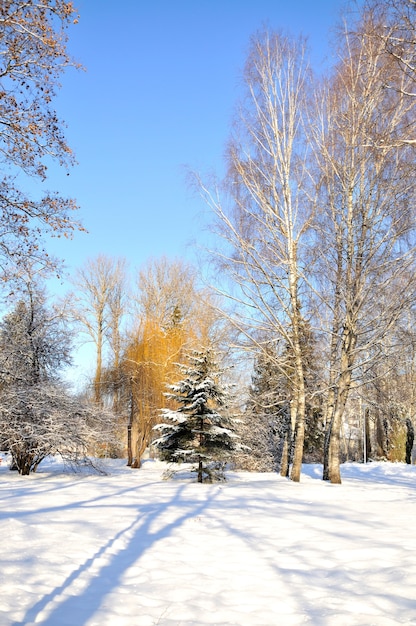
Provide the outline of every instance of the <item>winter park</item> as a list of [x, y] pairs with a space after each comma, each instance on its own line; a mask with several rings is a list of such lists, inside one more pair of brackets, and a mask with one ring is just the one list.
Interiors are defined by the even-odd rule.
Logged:
[[213, 0], [209, 3], [127, 0], [118, 7], [108, 0], [4, 0], [0, 12], [0, 626], [416, 626], [416, 210], [416, 0], [238, 0]]

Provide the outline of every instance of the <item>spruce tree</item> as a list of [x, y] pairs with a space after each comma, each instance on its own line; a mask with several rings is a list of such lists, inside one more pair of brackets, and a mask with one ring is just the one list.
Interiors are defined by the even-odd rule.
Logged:
[[249, 451], [242, 456], [239, 461], [242, 468], [252, 471], [277, 471], [280, 467], [284, 440], [291, 427], [289, 402], [284, 391], [284, 380], [281, 372], [276, 364], [275, 348], [271, 344], [257, 355], [254, 365], [251, 384], [249, 390], [246, 408], [241, 428], [242, 441], [249, 446]]
[[188, 364], [178, 365], [184, 376], [182, 380], [169, 386], [170, 392], [165, 394], [168, 400], [180, 406], [176, 409], [162, 409], [161, 413], [165, 421], [153, 427], [160, 433], [160, 437], [154, 442], [161, 452], [161, 459], [176, 463], [183, 461], [193, 464], [192, 471], [196, 471], [198, 483], [215, 480], [223, 480], [226, 461], [230, 453], [238, 447], [237, 438], [233, 426], [234, 420], [227, 415], [226, 389], [220, 382], [222, 371], [218, 369], [213, 352], [209, 349], [202, 351], [193, 351], [188, 357]]
[[[271, 342], [265, 343], [255, 359], [251, 384], [241, 432], [243, 441], [250, 447], [250, 454], [241, 458], [242, 468], [258, 471], [280, 471], [284, 476], [288, 476], [295, 442], [296, 433], [292, 425], [291, 406], [296, 397], [292, 383], [294, 370], [293, 351], [289, 340], [277, 345]], [[317, 347], [315, 338], [308, 322], [303, 321], [300, 327], [301, 331], [300, 342], [302, 351], [305, 393], [305, 427], [303, 451], [303, 460], [316, 462], [322, 459], [323, 437], [323, 427], [319, 396], [313, 396], [319, 386], [319, 361], [317, 357]]]
[[13, 310], [0, 321], [0, 385], [3, 389], [12, 385], [29, 386], [57, 380], [59, 371], [71, 362], [70, 355], [71, 346], [70, 335], [60, 313], [46, 307], [46, 297], [42, 289], [29, 287], [25, 295], [16, 304]]

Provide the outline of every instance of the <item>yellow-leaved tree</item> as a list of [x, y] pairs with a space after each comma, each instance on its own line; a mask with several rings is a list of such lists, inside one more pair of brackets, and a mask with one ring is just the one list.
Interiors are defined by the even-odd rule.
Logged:
[[180, 260], [170, 261], [163, 256], [161, 259], [151, 259], [138, 275], [138, 292], [136, 298], [138, 312], [136, 329], [128, 336], [122, 364], [125, 381], [129, 388], [129, 414], [127, 435], [128, 465], [140, 467], [143, 454], [151, 442], [153, 426], [160, 421], [160, 411], [170, 405], [166, 396], [167, 384], [176, 379], [178, 374], [178, 364], [183, 363], [186, 354], [192, 349], [217, 345], [221, 338], [219, 318], [215, 308], [212, 294], [199, 286], [196, 273], [193, 267]]
[[186, 331], [179, 325], [165, 330], [156, 321], [146, 318], [140, 325], [136, 335], [132, 338], [125, 351], [124, 367], [130, 386], [130, 416], [128, 428], [128, 464], [134, 467], [140, 467], [143, 454], [151, 441], [152, 429], [159, 419], [159, 413], [161, 408], [166, 406], [164, 393], [166, 389], [166, 380], [170, 380], [177, 367], [176, 363], [180, 361], [183, 349], [187, 342]]

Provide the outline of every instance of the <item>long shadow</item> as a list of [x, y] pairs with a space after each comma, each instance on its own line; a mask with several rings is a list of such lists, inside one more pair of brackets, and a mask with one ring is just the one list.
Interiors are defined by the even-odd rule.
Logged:
[[[346, 462], [340, 466], [342, 480], [350, 480], [359, 483], [363, 482], [368, 483], [401, 487], [405, 487], [415, 491], [416, 487], [416, 466], [406, 465], [406, 476], [403, 475], [403, 464], [398, 464], [400, 472], [395, 471], [396, 464], [387, 462], [385, 464], [380, 462], [374, 464], [370, 462], [366, 464], [352, 462], [350, 463]], [[302, 474], [314, 479], [322, 480], [322, 465], [318, 464], [302, 464]]]
[[[322, 569], [316, 570], [316, 558], [308, 557], [308, 544], [305, 540], [301, 544], [294, 536], [293, 548], [302, 553], [303, 565], [309, 565], [310, 569], [294, 568], [285, 563], [286, 554], [292, 555], [292, 548], [276, 552], [276, 540], [267, 541], [267, 536], [262, 536], [259, 542], [259, 532], [252, 530], [249, 524], [229, 521], [220, 512], [229, 509], [238, 513], [245, 504], [241, 502], [238, 486], [234, 497], [228, 494], [226, 499], [210, 508], [220, 491], [208, 488], [203, 491], [206, 498], [198, 502], [192, 485], [187, 496], [189, 484], [180, 483], [169, 499], [151, 504], [117, 504], [119, 508], [137, 512], [137, 519], [121, 530], [75, 570], [58, 586], [28, 609], [22, 621], [15, 622], [10, 626], [24, 626], [28, 623], [36, 622], [45, 626], [55, 626], [63, 623], [63, 616], [76, 616], [76, 626], [84, 626], [101, 605], [106, 596], [121, 584], [124, 573], [138, 561], [143, 554], [157, 542], [167, 537], [189, 519], [204, 513], [228, 534], [240, 539], [248, 548], [266, 560], [286, 591], [302, 612], [323, 625], [331, 622], [318, 621], [327, 608], [323, 598], [309, 599], [303, 591], [312, 583], [311, 572], [315, 567], [314, 587], [318, 588], [321, 580], [329, 594], [335, 597], [343, 592], [345, 581], [352, 585], [351, 598], [358, 597], [366, 590], [369, 603], [385, 595], [382, 589], [379, 594], [371, 585], [371, 567], [366, 569], [359, 595], [356, 590], [358, 573], [343, 571], [330, 573], [334, 580], [329, 581], [325, 565], [328, 555], [324, 543], [319, 550]], [[264, 493], [259, 485], [259, 492], [254, 499], [251, 495], [248, 508], [254, 517], [280, 515], [288, 517], [293, 516], [293, 522], [303, 517], [306, 523], [316, 520], [333, 519], [333, 531], [327, 532], [327, 537], [336, 539], [342, 537], [352, 545], [361, 543], [366, 539], [360, 532], [363, 521], [349, 518], [348, 513], [338, 502], [334, 509], [325, 505], [312, 505], [297, 498], [294, 502], [287, 491], [273, 494], [274, 512], [270, 512], [270, 482], [266, 481]], [[136, 491], [143, 485], [134, 485], [89, 499], [81, 500], [73, 504], [47, 508], [48, 512], [72, 508], [84, 509], [99, 506], [105, 511], [114, 496]], [[409, 599], [388, 594], [389, 603], [410, 611]], [[373, 527], [374, 535], [373, 546], [385, 547], [383, 543], [376, 540], [379, 521], [366, 520], [364, 525]], [[70, 596], [72, 585], [78, 580], [82, 582], [85, 576], [87, 585], [82, 591]], [[161, 526], [160, 518], [171, 508], [176, 512], [175, 519]], [[96, 576], [91, 575], [99, 568], [98, 560], [103, 557], [109, 559]], [[339, 522], [344, 519], [349, 522], [347, 531], [339, 532]], [[382, 479], [381, 475], [374, 482], [392, 483], [390, 477]], [[117, 546], [118, 539], [124, 543], [117, 553], [110, 555]], [[41, 613], [49, 608], [50, 614], [42, 620]], [[354, 475], [350, 478], [366, 481], [367, 477]], [[160, 529], [152, 532], [152, 526], [157, 522]], [[153, 481], [142, 486], [150, 487]], [[328, 489], [338, 488], [328, 485]]]
[[[121, 496], [132, 492], [136, 493], [142, 489], [146, 489], [154, 485], [159, 485], [159, 482], [155, 481], [131, 486], [115, 490], [112, 494], [107, 493], [90, 498], [71, 502], [70, 504], [59, 504], [52, 506], [37, 509], [34, 511], [28, 510], [20, 511], [16, 511], [12, 509], [2, 509], [0, 512], [0, 520], [12, 518], [17, 519], [27, 517], [34, 515], [52, 514], [67, 509], [96, 507], [101, 502], [105, 502], [112, 498]], [[19, 493], [14, 495], [17, 498], [21, 498], [23, 494]], [[60, 495], [62, 490], [59, 486], [56, 489]], [[46, 491], [53, 492], [56, 488], [50, 488]], [[10, 497], [6, 494], [7, 502]], [[70, 487], [74, 487], [74, 483], [71, 483]], [[132, 505], [125, 505], [130, 509]], [[28, 492], [32, 497], [34, 493]], [[43, 490], [41, 495], [46, 492]]]
[[[77, 570], [71, 573], [64, 582], [42, 598], [32, 607], [27, 611], [22, 621], [14, 621], [10, 626], [24, 626], [28, 623], [34, 622], [47, 626], [55, 626], [62, 623], [62, 616], [76, 615], [77, 626], [83, 626], [91, 618], [102, 603], [105, 596], [118, 586], [123, 575], [152, 545], [168, 536], [188, 519], [202, 513], [215, 499], [216, 492], [214, 491], [198, 504], [193, 496], [188, 500], [182, 496], [188, 485], [182, 485], [177, 488], [174, 496], [166, 502], [147, 505], [137, 505], [137, 513], [139, 518], [118, 533], [80, 566]], [[110, 558], [107, 564], [102, 567], [98, 575], [94, 575], [88, 583], [84, 591], [60, 600], [60, 598], [76, 580], [91, 569], [99, 558], [104, 556], [115, 543], [119, 539], [128, 535], [132, 530], [133, 532], [126, 545]], [[181, 510], [186, 509], [181, 515], [155, 532], [151, 532], [151, 527], [154, 522], [172, 507]], [[38, 621], [39, 615], [51, 603], [58, 603], [49, 615], [42, 621]]]
[[13, 622], [11, 626], [24, 626], [29, 622], [34, 622], [41, 611], [51, 602], [62, 593], [78, 578], [93, 565], [95, 561], [106, 553], [113, 546], [116, 541], [126, 534], [136, 526], [137, 526], [138, 522], [134, 520], [128, 527], [121, 530], [96, 552], [93, 556], [89, 558], [68, 576], [60, 586], [55, 588], [52, 592], [44, 596], [32, 607], [28, 610], [22, 622]]

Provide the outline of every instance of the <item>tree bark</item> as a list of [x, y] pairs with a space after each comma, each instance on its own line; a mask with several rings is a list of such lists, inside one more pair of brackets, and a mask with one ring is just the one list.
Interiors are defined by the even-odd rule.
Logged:
[[132, 438], [132, 432], [134, 417], [134, 402], [132, 384], [131, 380], [130, 397], [130, 410], [128, 423], [127, 428], [127, 456], [128, 454], [127, 466], [132, 466], [133, 461]]
[[412, 464], [412, 452], [414, 441], [414, 427], [409, 417], [406, 420], [406, 459], [405, 459], [407, 464]]

